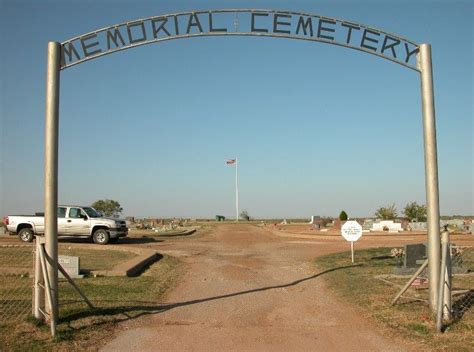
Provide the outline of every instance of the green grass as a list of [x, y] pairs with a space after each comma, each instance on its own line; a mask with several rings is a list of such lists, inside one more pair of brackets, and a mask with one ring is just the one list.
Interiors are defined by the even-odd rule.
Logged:
[[21, 245], [17, 246], [13, 246], [1, 247], [0, 252], [0, 268], [8, 268], [10, 267], [18, 269], [31, 269], [34, 258], [34, 247], [26, 245]]
[[179, 264], [177, 260], [171, 257], [165, 256], [158, 262], [154, 264], [143, 274], [139, 277], [89, 277], [75, 281], [94, 305], [96, 309], [90, 310], [68, 283], [62, 281], [59, 288], [60, 302], [60, 317], [58, 327], [58, 333], [56, 339], [51, 339], [48, 325], [39, 324], [31, 317], [18, 322], [0, 323], [0, 350], [15, 351], [53, 351], [95, 349], [103, 343], [104, 337], [111, 336], [114, 328], [118, 322], [135, 319], [145, 315], [158, 313], [166, 308], [159, 304], [167, 290], [174, 285], [180, 274]]
[[[428, 306], [423, 302], [402, 298], [395, 306], [391, 306], [391, 301], [398, 292], [400, 288], [377, 279], [376, 276], [392, 274], [397, 259], [390, 257], [390, 247], [355, 251], [356, 266], [330, 272], [325, 275], [328, 286], [333, 291], [342, 299], [355, 305], [366, 316], [384, 324], [388, 331], [395, 335], [401, 336], [411, 342], [426, 346], [435, 351], [468, 351], [472, 350], [474, 338], [474, 312], [470, 308], [461, 319], [452, 323], [444, 334], [435, 333], [435, 325]], [[319, 268], [325, 270], [347, 266], [351, 266], [350, 252], [344, 252], [317, 258], [315, 262]], [[427, 297], [427, 290], [418, 290], [410, 289], [409, 294], [416, 294], [421, 297]], [[472, 278], [463, 278], [456, 282], [460, 285], [473, 285]], [[390, 280], [403, 286], [407, 279]]]
[[110, 270], [117, 265], [127, 261], [137, 256], [137, 254], [131, 252], [112, 249], [103, 249], [99, 250], [87, 249], [78, 249], [71, 246], [70, 247], [64, 246], [59, 246], [59, 255], [76, 256], [80, 257], [80, 266], [81, 270], [89, 271], [94, 270]]
[[413, 330], [415, 333], [425, 335], [429, 335], [430, 333], [430, 332], [427, 326], [423, 324], [417, 323], [409, 323], [405, 326], [409, 329]]
[[[80, 256], [80, 268], [87, 271], [94, 270], [110, 270], [118, 264], [126, 261], [138, 255], [129, 251], [111, 250], [78, 249], [71, 246], [59, 246], [59, 255], [76, 256]], [[33, 246], [16, 246], [10, 247], [2, 248], [0, 258], [0, 268], [30, 269], [33, 268], [34, 256], [33, 252], [34, 248]]]

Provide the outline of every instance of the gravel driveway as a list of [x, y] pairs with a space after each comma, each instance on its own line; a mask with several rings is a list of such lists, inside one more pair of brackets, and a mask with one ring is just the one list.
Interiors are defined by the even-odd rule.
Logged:
[[[374, 324], [364, 319], [356, 309], [336, 299], [325, 287], [323, 280], [325, 274], [318, 272], [311, 262], [314, 257], [326, 253], [348, 249], [347, 243], [339, 238], [329, 239], [313, 239], [276, 236], [270, 231], [247, 224], [228, 224], [216, 226], [209, 234], [164, 243], [156, 246], [158, 251], [179, 257], [185, 263], [186, 273], [176, 288], [168, 294], [163, 311], [141, 319], [125, 323], [114, 338], [101, 350], [106, 351], [335, 351], [404, 351], [409, 349], [399, 341], [385, 334]], [[373, 240], [368, 246], [378, 245]], [[350, 267], [338, 270], [352, 270]]]

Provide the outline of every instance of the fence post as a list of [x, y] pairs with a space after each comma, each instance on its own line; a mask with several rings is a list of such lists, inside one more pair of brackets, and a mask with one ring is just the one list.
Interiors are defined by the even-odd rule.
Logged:
[[451, 277], [450, 258], [450, 254], [449, 233], [446, 226], [442, 234], [442, 238], [441, 240], [442, 244], [441, 257], [441, 266], [439, 282], [438, 299], [437, 306], [436, 327], [438, 332], [442, 331], [443, 324], [443, 320], [448, 321], [451, 316]]
[[44, 288], [44, 278], [41, 265], [40, 250], [41, 252], [41, 241], [44, 241], [44, 237], [37, 236], [35, 239], [35, 267], [34, 286], [34, 290], [33, 313], [34, 317], [39, 320], [44, 320], [43, 314], [41, 313], [41, 309], [44, 309], [44, 299], [45, 295]]
[[446, 258], [446, 264], [444, 272], [444, 280], [445, 286], [443, 298], [443, 317], [445, 321], [450, 321], [452, 317], [452, 271], [451, 250], [451, 246], [450, 242], [449, 233], [446, 227], [443, 233], [442, 242], [447, 241]]

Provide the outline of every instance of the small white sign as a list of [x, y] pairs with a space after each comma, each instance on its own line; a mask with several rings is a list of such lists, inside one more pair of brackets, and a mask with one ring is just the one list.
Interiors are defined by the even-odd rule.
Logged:
[[358, 240], [362, 235], [362, 226], [356, 221], [347, 221], [341, 228], [341, 234], [346, 240], [347, 241], [353, 242]]

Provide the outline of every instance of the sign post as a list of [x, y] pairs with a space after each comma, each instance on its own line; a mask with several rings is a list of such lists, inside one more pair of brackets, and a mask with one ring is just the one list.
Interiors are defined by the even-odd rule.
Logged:
[[347, 221], [341, 228], [341, 234], [344, 238], [347, 241], [351, 242], [351, 258], [353, 264], [354, 262], [354, 242], [358, 240], [362, 235], [362, 228], [360, 224], [356, 221]]

